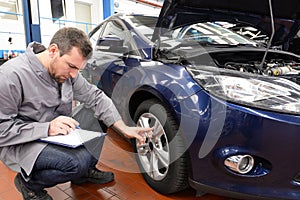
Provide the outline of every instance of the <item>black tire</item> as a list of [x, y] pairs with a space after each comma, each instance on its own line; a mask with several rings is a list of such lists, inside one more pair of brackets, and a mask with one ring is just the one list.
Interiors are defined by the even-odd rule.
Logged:
[[[165, 133], [154, 140], [160, 140], [157, 145], [152, 137], [153, 141], [147, 139], [146, 143], [148, 145], [145, 149], [137, 146], [135, 142], [134, 146], [136, 154], [136, 159], [144, 178], [149, 185], [158, 192], [164, 194], [171, 194], [182, 190], [188, 187], [188, 160], [185, 152], [185, 148], [182, 136], [178, 131], [178, 126], [169, 109], [156, 99], [150, 99], [141, 103], [135, 112], [134, 119], [138, 126], [145, 126], [138, 122], [145, 116], [149, 116], [154, 117], [153, 121], [157, 121], [156, 123], [161, 125], [161, 128], [156, 128], [161, 131], [159, 133], [163, 132]], [[148, 166], [147, 159], [151, 160], [150, 155], [159, 157], [157, 154], [162, 155], [169, 155], [169, 163], [167, 167], [159, 164], [160, 160], [152, 165], [153, 170], [155, 166], [160, 175], [155, 177], [154, 173], [146, 169]], [[158, 153], [155, 155], [156, 146], [162, 146], [165, 147], [159, 152], [163, 152], [162, 154]], [[154, 122], [149, 118], [149, 126], [152, 127]], [[149, 160], [149, 166], [152, 164]], [[153, 135], [156, 131], [154, 128]]]

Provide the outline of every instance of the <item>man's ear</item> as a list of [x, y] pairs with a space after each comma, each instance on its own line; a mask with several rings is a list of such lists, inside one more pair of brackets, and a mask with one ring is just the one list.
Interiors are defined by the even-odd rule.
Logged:
[[60, 51], [59, 53], [59, 49], [57, 45], [58, 44], [50, 44], [49, 48], [48, 46], [49, 55], [52, 57], [56, 56], [54, 55], [59, 55]]

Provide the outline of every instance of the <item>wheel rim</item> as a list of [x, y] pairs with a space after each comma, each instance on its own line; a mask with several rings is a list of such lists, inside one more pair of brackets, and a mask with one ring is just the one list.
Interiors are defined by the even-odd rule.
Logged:
[[148, 174], [152, 179], [158, 181], [163, 179], [167, 174], [169, 168], [170, 158], [170, 151], [167, 137], [162, 125], [158, 119], [154, 115], [150, 113], [145, 113], [140, 116], [137, 123], [137, 126], [144, 127], [154, 127], [152, 139], [147, 138], [145, 144], [141, 146], [136, 145], [137, 152], [138, 154], [138, 158], [145, 171], [144, 172]]

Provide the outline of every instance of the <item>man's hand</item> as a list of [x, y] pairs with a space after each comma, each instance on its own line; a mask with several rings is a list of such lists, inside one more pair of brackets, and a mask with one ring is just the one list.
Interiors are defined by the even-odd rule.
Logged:
[[115, 128], [122, 133], [125, 137], [130, 138], [136, 138], [138, 141], [138, 145], [143, 145], [145, 142], [147, 137], [152, 138], [152, 132], [154, 128], [135, 127], [130, 127], [124, 124], [125, 123], [121, 120], [114, 123], [113, 126]]
[[66, 135], [76, 128], [79, 124], [77, 121], [70, 117], [64, 116], [60, 116], [51, 121], [49, 126], [48, 133], [49, 136], [52, 136], [61, 134]]

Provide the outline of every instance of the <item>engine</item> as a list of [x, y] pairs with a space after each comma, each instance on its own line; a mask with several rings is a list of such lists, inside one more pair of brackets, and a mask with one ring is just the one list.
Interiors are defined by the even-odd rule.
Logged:
[[269, 76], [279, 76], [290, 80], [300, 84], [300, 56], [286, 52], [280, 51], [272, 51], [267, 54], [266, 58], [262, 64], [264, 53], [263, 51], [233, 51], [231, 52], [216, 52], [210, 53], [211, 58], [214, 60], [214, 64], [221, 68], [224, 68], [244, 72], [257, 74]]
[[260, 74], [272, 76], [293, 75], [299, 75], [300, 71], [300, 63], [292, 62], [293, 61], [276, 60], [272, 60], [264, 63], [262, 63], [258, 61], [250, 61], [246, 63], [244, 63], [228, 62], [224, 64], [224, 68], [236, 70], [243, 72], [246, 72]]

